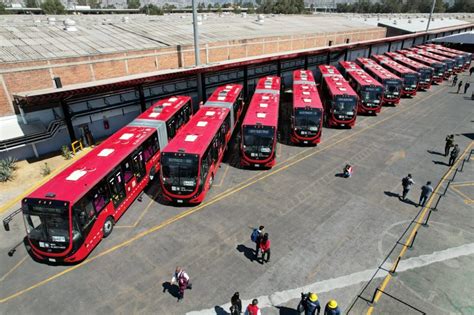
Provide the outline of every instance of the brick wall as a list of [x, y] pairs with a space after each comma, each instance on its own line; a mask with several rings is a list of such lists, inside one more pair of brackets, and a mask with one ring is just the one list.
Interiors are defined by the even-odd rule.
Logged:
[[[12, 95], [16, 93], [54, 87], [52, 77], [60, 77], [63, 85], [67, 85], [154, 71], [168, 69], [193, 66], [195, 61], [193, 45], [185, 45], [185, 46], [160, 49], [98, 55], [87, 57], [67, 58], [45, 61], [26, 62], [0, 65], [0, 116], [13, 114]], [[386, 30], [382, 28], [374, 28], [347, 32], [285, 36], [217, 42], [201, 45], [200, 54], [202, 64], [208, 62], [212, 63], [231, 59], [235, 59], [294, 50], [320, 47], [328, 45], [329, 41], [334, 45], [345, 43], [347, 38], [352, 42], [386, 37]]]

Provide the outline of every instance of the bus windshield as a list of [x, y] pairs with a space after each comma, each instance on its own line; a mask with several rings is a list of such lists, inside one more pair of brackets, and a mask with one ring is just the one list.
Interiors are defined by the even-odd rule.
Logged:
[[443, 76], [445, 71], [446, 71], [446, 65], [444, 64], [434, 64], [433, 67], [435, 69], [435, 73], [440, 76]]
[[295, 112], [295, 128], [302, 128], [306, 129], [310, 131], [318, 131], [318, 129], [320, 125], [322, 115], [321, 110], [312, 108], [314, 109], [296, 109]]
[[366, 86], [362, 88], [360, 97], [363, 102], [372, 102], [380, 99], [383, 92], [383, 91], [382, 87]]
[[384, 83], [384, 88], [385, 92], [394, 95], [399, 95], [400, 91], [400, 81], [396, 80], [386, 80]]
[[256, 127], [258, 126], [243, 126], [243, 137], [242, 141], [244, 152], [248, 155], [253, 158], [266, 158], [270, 156], [272, 151], [275, 135], [275, 128], [270, 126]]
[[447, 66], [447, 70], [450, 71], [452, 71], [453, 70], [454, 62], [455, 61], [449, 60], [445, 60]]
[[[23, 206], [23, 214], [29, 240], [39, 241], [39, 247], [43, 247], [46, 249], [66, 249], [65, 243], [69, 243], [69, 221], [68, 210], [66, 206], [60, 206], [57, 201], [54, 202], [44, 201], [44, 203], [33, 201]], [[62, 243], [62, 245], [55, 243]], [[62, 201], [60, 204], [64, 204]]]
[[357, 104], [357, 100], [353, 97], [349, 97], [339, 96], [341, 97], [336, 97], [334, 104], [334, 113], [337, 114], [342, 115], [353, 115], [355, 111]]
[[404, 77], [404, 85], [407, 86], [412, 87], [416, 87], [416, 86], [418, 82], [418, 78], [416, 74], [406, 74]]
[[425, 69], [421, 69], [420, 74], [421, 74], [420, 79], [420, 81], [426, 82], [430, 82], [431, 80], [432, 74], [433, 76], [433, 71], [431, 69], [423, 68]]
[[162, 176], [164, 184], [171, 186], [171, 190], [181, 191], [178, 186], [187, 187], [195, 187], [197, 182], [198, 170], [198, 156], [189, 154], [181, 154], [167, 153], [169, 154], [164, 153], [161, 160], [162, 172]]

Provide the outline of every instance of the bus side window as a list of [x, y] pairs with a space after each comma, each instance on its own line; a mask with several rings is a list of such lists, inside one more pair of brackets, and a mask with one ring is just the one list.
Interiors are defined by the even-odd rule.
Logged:
[[189, 102], [185, 105], [184, 109], [185, 113], [185, 122], [188, 122], [191, 116], [192, 109], [191, 108], [191, 103]]
[[73, 206], [74, 214], [81, 232], [82, 232], [84, 238], [87, 235], [92, 225], [91, 224], [96, 219], [95, 212], [91, 199], [89, 194], [85, 196]]
[[241, 106], [242, 102], [242, 98], [240, 93], [233, 105], [234, 120], [235, 119], [236, 121], [238, 117], [237, 116], [238, 111]]
[[229, 133], [230, 127], [230, 115], [228, 115], [225, 120], [224, 123], [225, 128], [226, 132], [226, 135], [228, 131]]
[[155, 153], [159, 150], [159, 146], [158, 142], [157, 133], [155, 132], [149, 139], [145, 141], [144, 146], [144, 157], [146, 162], [148, 162]]
[[[202, 158], [201, 163], [201, 174], [202, 182], [204, 182], [208, 174], [209, 168], [211, 163], [210, 162], [210, 148], [208, 148]], [[212, 147], [212, 144], [211, 145]]]
[[129, 158], [127, 158], [122, 164], [122, 169], [124, 176], [125, 183], [128, 183], [131, 179], [133, 176], [132, 165]]
[[167, 124], [168, 141], [169, 140], [175, 137], [176, 131], [176, 121], [175, 123], [176, 118], [174, 116]]
[[139, 183], [146, 173], [146, 170], [144, 162], [143, 154], [142, 150], [138, 152], [133, 154], [132, 157], [132, 166], [134, 174], [137, 180]]
[[92, 202], [95, 209], [96, 213], [98, 213], [103, 210], [110, 200], [110, 195], [105, 182], [100, 182], [92, 191]]
[[219, 147], [218, 139], [218, 135], [216, 135], [213, 140], [211, 144], [211, 148], [212, 158], [215, 163], [218, 159]]

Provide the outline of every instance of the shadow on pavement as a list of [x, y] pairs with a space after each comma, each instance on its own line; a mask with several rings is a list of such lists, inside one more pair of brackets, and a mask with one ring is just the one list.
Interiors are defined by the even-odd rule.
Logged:
[[243, 253], [245, 257], [251, 261], [254, 261], [255, 259], [255, 255], [254, 250], [242, 244], [239, 244], [236, 248], [239, 252]]
[[[465, 133], [463, 134], [462, 135], [472, 140], [474, 140], [474, 133]], [[474, 122], [474, 121], [470, 121], [473, 122]]]
[[214, 310], [216, 314], [217, 315], [227, 315], [230, 313], [226, 311], [221, 307], [219, 306], [215, 306], [214, 309]]
[[301, 313], [298, 313], [295, 309], [282, 306], [278, 306], [276, 307], [279, 311], [279, 314], [282, 315], [298, 315]]
[[442, 165], [449, 166], [449, 164], [443, 161], [434, 161], [433, 159], [433, 163], [438, 165]]
[[427, 152], [434, 155], [445, 156], [443, 153], [435, 151], [429, 150], [427, 150]]
[[165, 282], [162, 284], [163, 288], [163, 292], [164, 294], [167, 290], [168, 291], [170, 295], [176, 298], [180, 297], [179, 296], [179, 289], [177, 285], [173, 285], [169, 282]]

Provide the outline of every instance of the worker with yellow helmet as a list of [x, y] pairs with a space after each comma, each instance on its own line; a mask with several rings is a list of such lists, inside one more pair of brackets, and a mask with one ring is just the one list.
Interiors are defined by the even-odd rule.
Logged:
[[321, 307], [316, 293], [315, 293], [310, 292], [306, 294], [302, 293], [302, 298], [298, 307], [298, 311], [301, 312], [305, 311], [304, 312], [305, 315], [319, 315], [321, 310]]
[[324, 313], [324, 315], [340, 315], [341, 313], [341, 312], [336, 301], [334, 300], [330, 300], [326, 305]]

